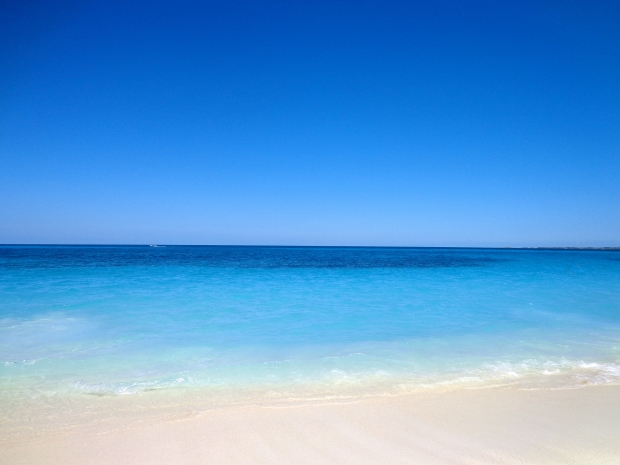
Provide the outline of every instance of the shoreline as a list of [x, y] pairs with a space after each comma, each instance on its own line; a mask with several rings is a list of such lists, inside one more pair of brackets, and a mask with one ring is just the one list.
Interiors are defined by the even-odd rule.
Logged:
[[367, 463], [480, 464], [524, 463], [533, 464], [606, 464], [620, 462], [620, 385], [582, 387], [577, 389], [537, 389], [494, 388], [429, 391], [386, 397], [367, 398], [345, 403], [322, 403], [291, 406], [253, 406], [224, 408], [193, 415], [152, 419], [124, 428], [101, 429], [104, 422], [62, 432], [37, 435], [36, 427], [2, 444], [3, 463], [17, 464], [181, 464], [216, 463], [220, 464], [337, 463], [363, 464]]

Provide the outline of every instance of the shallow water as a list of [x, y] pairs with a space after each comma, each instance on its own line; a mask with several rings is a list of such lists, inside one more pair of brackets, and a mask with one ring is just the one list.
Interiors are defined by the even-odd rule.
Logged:
[[166, 247], [2, 246], [0, 250], [0, 384], [3, 414], [31, 400], [65, 403], [103, 396], [134, 394], [133, 399], [151, 399], [153, 390], [163, 390], [174, 397], [189, 393], [215, 406], [247, 399], [265, 402], [354, 398], [363, 395], [394, 394], [432, 387], [510, 385], [528, 388], [568, 388], [586, 384], [620, 384], [620, 251], [375, 248], [210, 247], [171, 246]]

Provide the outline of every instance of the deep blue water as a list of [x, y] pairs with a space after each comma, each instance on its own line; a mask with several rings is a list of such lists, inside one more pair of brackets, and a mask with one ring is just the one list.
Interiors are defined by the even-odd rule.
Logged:
[[542, 387], [571, 387], [583, 384], [620, 382], [620, 252], [610, 251], [469, 249], [149, 246], [1, 246], [0, 251], [0, 379], [3, 395], [80, 395], [84, 393], [139, 394], [148, 389], [186, 387], [232, 393], [247, 390], [295, 395], [350, 395], [405, 391], [430, 386], [508, 384]]

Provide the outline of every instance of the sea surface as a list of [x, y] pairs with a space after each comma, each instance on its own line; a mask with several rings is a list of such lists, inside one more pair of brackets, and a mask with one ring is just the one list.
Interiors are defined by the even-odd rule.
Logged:
[[620, 384], [620, 251], [584, 250], [179, 246], [0, 246], [0, 419], [8, 421], [32, 403], [85, 406], [99, 398], [160, 399], [148, 393], [168, 393], [167, 399], [181, 399], [183, 394], [194, 394], [206, 407], [246, 402], [263, 403], [318, 401], [398, 394], [422, 389], [503, 386], [536, 389], [574, 388], [589, 384]]

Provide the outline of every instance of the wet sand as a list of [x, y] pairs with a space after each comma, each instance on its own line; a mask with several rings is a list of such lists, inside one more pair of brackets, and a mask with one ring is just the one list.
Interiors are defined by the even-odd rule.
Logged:
[[0, 446], [0, 464], [38, 464], [108, 464], [122, 465], [155, 464], [425, 464], [620, 464], [620, 386], [593, 386], [569, 390], [521, 390], [506, 388], [424, 392], [394, 397], [376, 398], [341, 404], [330, 403], [290, 407], [249, 407], [222, 409], [179, 420], [150, 422], [136, 426], [103, 431], [91, 426], [49, 434], [23, 433]]

